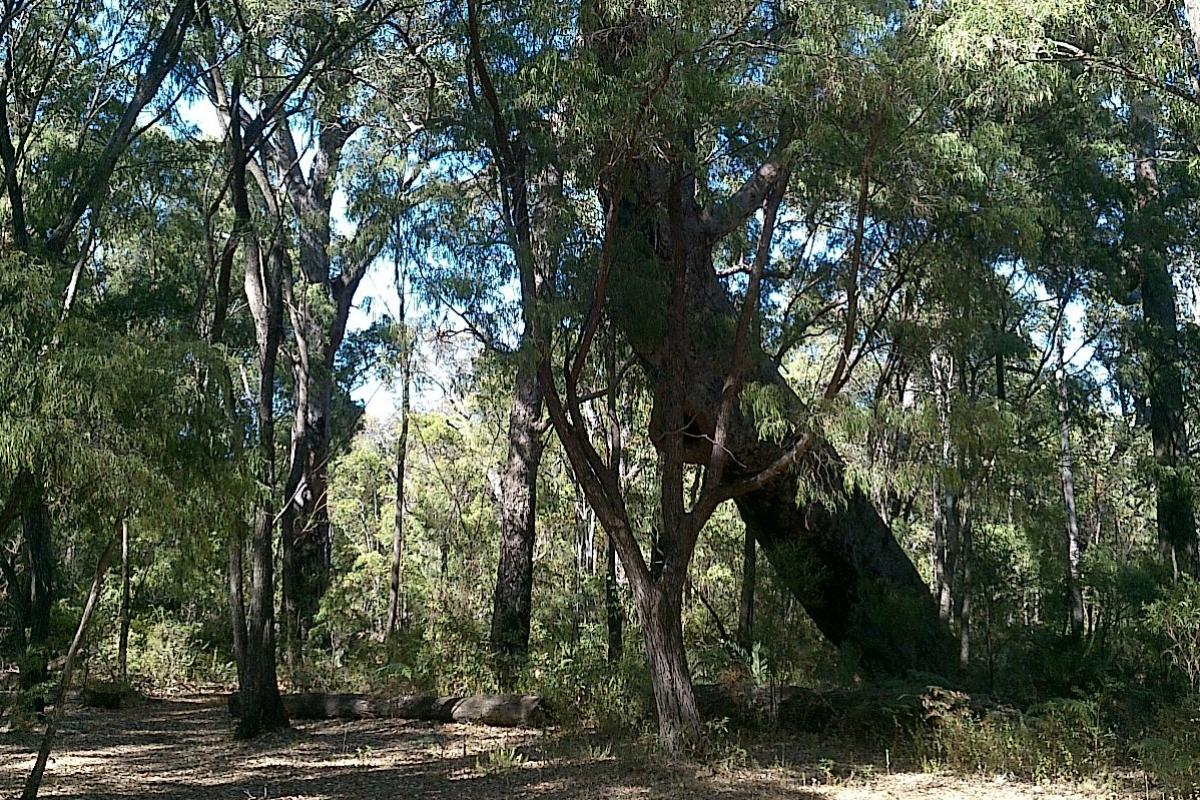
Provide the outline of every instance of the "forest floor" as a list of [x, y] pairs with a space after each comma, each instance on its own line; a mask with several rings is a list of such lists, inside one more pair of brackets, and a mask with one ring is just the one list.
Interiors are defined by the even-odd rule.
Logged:
[[[773, 799], [892, 800], [1085, 800], [1121, 796], [1113, 790], [1099, 787], [1025, 784], [1016, 781], [890, 770], [882, 763], [839, 761], [801, 741], [754, 746], [708, 763], [665, 763], [642, 747], [610, 745], [597, 738], [460, 725], [384, 720], [297, 722], [292, 730], [246, 743], [233, 741], [223, 698], [210, 695], [154, 701], [133, 709], [113, 712], [68, 707], [40, 797], [97, 800], [176, 798], [183, 800], [350, 800], [398, 797], [407, 800], [510, 798], [637, 798], [671, 800], [714, 797], [729, 800]], [[0, 796], [15, 796], [32, 763], [37, 733], [0, 733]]]

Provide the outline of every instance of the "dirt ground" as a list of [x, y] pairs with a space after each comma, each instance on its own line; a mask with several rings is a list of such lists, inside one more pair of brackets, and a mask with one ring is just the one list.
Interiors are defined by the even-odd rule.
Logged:
[[[788, 744], [702, 764], [662, 764], [636, 748], [615, 749], [598, 739], [565, 738], [558, 734], [389, 720], [299, 722], [291, 731], [247, 743], [230, 740], [231, 724], [220, 697], [171, 698], [119, 713], [69, 708], [43, 785], [41, 797], [98, 800], [177, 798], [184, 800], [336, 800], [397, 798], [401, 800], [512, 798], [637, 798], [671, 800], [714, 797], [729, 800], [773, 799], [894, 800], [1092, 800], [1114, 796], [1113, 791], [1096, 788], [1028, 785], [1001, 779], [967, 778], [888, 770], [877, 764], [837, 763]], [[0, 733], [0, 796], [16, 796], [31, 764], [38, 737], [30, 733]]]

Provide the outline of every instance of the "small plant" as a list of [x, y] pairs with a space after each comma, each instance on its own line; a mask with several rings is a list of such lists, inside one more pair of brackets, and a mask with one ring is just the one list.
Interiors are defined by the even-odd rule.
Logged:
[[507, 773], [519, 769], [525, 765], [527, 759], [525, 755], [519, 751], [515, 745], [508, 747], [502, 747], [489, 751], [476, 759], [475, 772], [482, 776]]

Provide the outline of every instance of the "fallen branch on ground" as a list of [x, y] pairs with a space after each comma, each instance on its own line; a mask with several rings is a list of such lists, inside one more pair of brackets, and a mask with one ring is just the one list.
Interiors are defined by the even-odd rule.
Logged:
[[[284, 709], [291, 719], [334, 719], [392, 718], [427, 721], [473, 723], [504, 727], [537, 727], [543, 725], [549, 716], [547, 707], [539, 697], [526, 695], [478, 695], [462, 697], [440, 697], [429, 693], [386, 699], [357, 694], [302, 693], [283, 695]], [[235, 691], [229, 697], [229, 712], [236, 718], [240, 713], [240, 695]]]

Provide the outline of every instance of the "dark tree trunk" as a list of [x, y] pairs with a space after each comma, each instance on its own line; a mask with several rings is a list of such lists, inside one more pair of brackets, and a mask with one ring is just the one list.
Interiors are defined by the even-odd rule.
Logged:
[[244, 686], [246, 682], [245, 669], [247, 662], [247, 630], [244, 591], [244, 565], [245, 533], [243, 520], [238, 519], [229, 533], [227, 544], [227, 583], [233, 648], [238, 675], [238, 686]]
[[25, 624], [29, 632], [26, 642], [25, 657], [21, 666], [20, 685], [25, 690], [47, 680], [47, 671], [50, 622], [53, 599], [55, 562], [52, 544], [52, 524], [48, 506], [43, 491], [39, 490], [22, 514], [23, 546], [26, 573], [25, 584], [27, 617]]
[[620, 598], [616, 569], [616, 547], [611, 536], [606, 534], [605, 601], [607, 636], [607, 660], [611, 665], [620, 662], [623, 648], [623, 630], [624, 614]]
[[747, 528], [744, 534], [742, 573], [737, 630], [736, 635], [737, 644], [745, 653], [750, 653], [754, 643], [754, 628], [757, 545], [752, 532]]
[[130, 625], [130, 604], [131, 600], [130, 583], [131, 572], [128, 521], [122, 518], [121, 525], [121, 588], [119, 612], [118, 651], [118, 662], [119, 680], [123, 684], [128, 683], [128, 644]]
[[518, 370], [510, 412], [508, 435], [509, 443], [506, 467], [501, 479], [500, 516], [500, 554], [493, 603], [491, 641], [496, 673], [502, 687], [510, 686], [527, 657], [529, 641], [533, 571], [533, 557], [536, 528], [536, 484], [543, 446], [539, 424], [542, 411], [542, 399], [535, 370], [523, 364]]
[[681, 610], [681, 593], [656, 584], [637, 591], [637, 602], [656, 705], [660, 738], [668, 751], [676, 752], [685, 750], [699, 741], [701, 732], [700, 720], [683, 641]]
[[273, 539], [275, 514], [273, 491], [275, 485], [275, 463], [274, 418], [275, 374], [282, 327], [282, 305], [281, 286], [285, 255], [278, 242], [271, 248], [264, 265], [259, 264], [259, 247], [249, 245], [255, 234], [247, 233], [247, 284], [257, 329], [260, 371], [257, 404], [258, 455], [260, 467], [258, 496], [255, 503], [251, 545], [251, 572], [245, 660], [240, 669], [243, 712], [235, 731], [237, 738], [250, 738], [262, 733], [286, 727], [288, 723], [279, 695], [276, 663]]
[[[294, 662], [299, 656], [319, 609], [320, 601], [328, 587], [331, 549], [331, 538], [327, 499], [328, 462], [330, 455], [330, 421], [332, 401], [332, 365], [327, 365], [318, 353], [306, 353], [298, 359], [293, 371], [296, 387], [289, 472], [284, 487], [284, 508], [281, 517], [282, 575], [282, 610], [288, 657]], [[303, 340], [307, 343], [323, 333], [310, 320], [305, 320], [306, 330]]]
[[1140, 279], [1143, 320], [1142, 346], [1148, 365], [1148, 393], [1151, 435], [1156, 463], [1157, 521], [1159, 545], [1164, 559], [1175, 574], [1200, 575], [1193, 493], [1184, 472], [1187, 465], [1189, 443], [1184, 416], [1184, 394], [1177, 314], [1176, 293], [1160, 237], [1161, 202], [1156, 159], [1157, 143], [1151, 101], [1143, 97], [1133, 102], [1132, 121], [1136, 140], [1135, 161], [1135, 187], [1138, 209], [1131, 231], [1137, 260], [1135, 270]]

